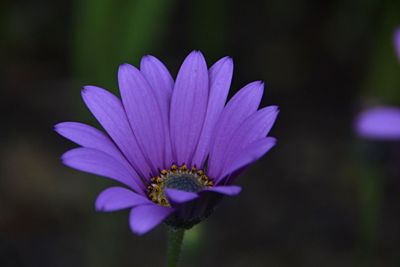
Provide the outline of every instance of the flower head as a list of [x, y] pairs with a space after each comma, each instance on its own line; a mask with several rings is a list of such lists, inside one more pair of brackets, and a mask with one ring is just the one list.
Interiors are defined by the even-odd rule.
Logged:
[[118, 72], [118, 81], [122, 100], [105, 90], [94, 86], [86, 86], [82, 92], [83, 100], [107, 133], [104, 133], [88, 125], [75, 122], [65, 122], [55, 125], [55, 131], [81, 146], [65, 153], [61, 158], [64, 164], [75, 169], [107, 177], [122, 183], [126, 187], [111, 187], [100, 193], [96, 201], [96, 209], [100, 211], [113, 211], [130, 208], [130, 225], [133, 233], [144, 234], [162, 222], [176, 228], [189, 228], [210, 215], [213, 209], [223, 196], [233, 196], [240, 193], [241, 188], [232, 184], [241, 171], [262, 156], [275, 145], [276, 139], [267, 136], [278, 114], [278, 109], [275, 105], [258, 109], [263, 93], [263, 83], [259, 82], [250, 83], [243, 88], [225, 105], [233, 73], [233, 61], [228, 57], [222, 58], [209, 69], [202, 54], [197, 50], [188, 55], [181, 67], [175, 81], [162, 63], [153, 56], [146, 56], [141, 59], [140, 70], [128, 64], [121, 65]]

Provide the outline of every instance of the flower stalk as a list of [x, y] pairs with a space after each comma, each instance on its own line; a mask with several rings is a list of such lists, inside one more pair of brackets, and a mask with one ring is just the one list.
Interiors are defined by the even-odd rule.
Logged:
[[167, 259], [167, 267], [176, 267], [178, 263], [184, 235], [185, 228], [179, 228], [177, 229], [172, 227], [168, 227], [168, 238]]

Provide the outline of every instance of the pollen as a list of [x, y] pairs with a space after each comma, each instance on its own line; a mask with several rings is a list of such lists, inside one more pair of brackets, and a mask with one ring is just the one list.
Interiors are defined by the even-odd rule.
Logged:
[[149, 183], [147, 187], [147, 194], [150, 200], [154, 202], [159, 205], [168, 207], [171, 204], [168, 201], [164, 191], [165, 188], [171, 188], [189, 192], [197, 192], [208, 188], [214, 186], [213, 180], [210, 180], [203, 170], [199, 170], [194, 167], [193, 166], [190, 170], [185, 163], [179, 167], [177, 165], [173, 164], [169, 170], [165, 169], [161, 170], [159, 175], [151, 178]]

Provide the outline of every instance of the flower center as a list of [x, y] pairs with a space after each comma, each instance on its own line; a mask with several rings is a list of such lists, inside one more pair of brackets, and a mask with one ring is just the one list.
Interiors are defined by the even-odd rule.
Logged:
[[158, 176], [151, 178], [150, 183], [147, 187], [149, 199], [158, 204], [164, 206], [170, 206], [170, 205], [165, 195], [164, 189], [169, 188], [176, 189], [188, 192], [197, 192], [209, 187], [213, 187], [213, 182], [206, 176], [203, 170], [198, 170], [194, 167], [189, 170], [185, 164], [178, 168], [175, 164], [171, 166], [170, 170], [162, 170]]

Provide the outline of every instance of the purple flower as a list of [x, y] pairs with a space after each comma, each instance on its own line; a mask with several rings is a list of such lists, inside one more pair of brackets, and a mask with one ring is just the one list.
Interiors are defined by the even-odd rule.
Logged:
[[376, 107], [367, 110], [361, 113], [356, 120], [356, 130], [359, 136], [366, 138], [372, 139], [387, 140], [400, 139], [400, 108], [392, 107]]
[[394, 38], [394, 46], [396, 54], [398, 59], [400, 60], [400, 26], [398, 27], [397, 28], [394, 33], [393, 40]]
[[62, 157], [63, 164], [75, 169], [107, 177], [122, 183], [126, 187], [111, 187], [100, 193], [96, 201], [96, 210], [101, 211], [115, 211], [130, 208], [130, 227], [135, 234], [144, 234], [162, 222], [176, 228], [189, 228], [209, 216], [215, 206], [223, 196], [233, 196], [240, 193], [241, 188], [231, 184], [242, 170], [261, 157], [275, 145], [277, 139], [267, 136], [278, 114], [276, 105], [258, 109], [263, 93], [263, 83], [257, 81], [246, 85], [225, 105], [232, 77], [233, 65], [231, 58], [225, 56], [208, 69], [203, 55], [195, 50], [185, 60], [180, 69], [175, 82], [166, 68], [159, 60], [152, 56], [146, 56], [141, 59], [140, 70], [128, 64], [119, 66], [118, 79], [122, 100], [105, 90], [94, 86], [85, 86], [82, 95], [84, 102], [108, 134], [106, 134], [90, 126], [75, 122], [65, 122], [55, 125], [55, 131], [81, 146], [65, 153]]
[[[355, 126], [356, 131], [358, 135], [365, 138], [383, 140], [389, 140], [400, 139], [400, 108], [394, 107], [382, 106], [384, 107], [378, 107], [372, 108], [362, 112], [356, 119]], [[400, 61], [400, 27], [398, 27], [393, 34], [394, 46], [398, 58]]]

